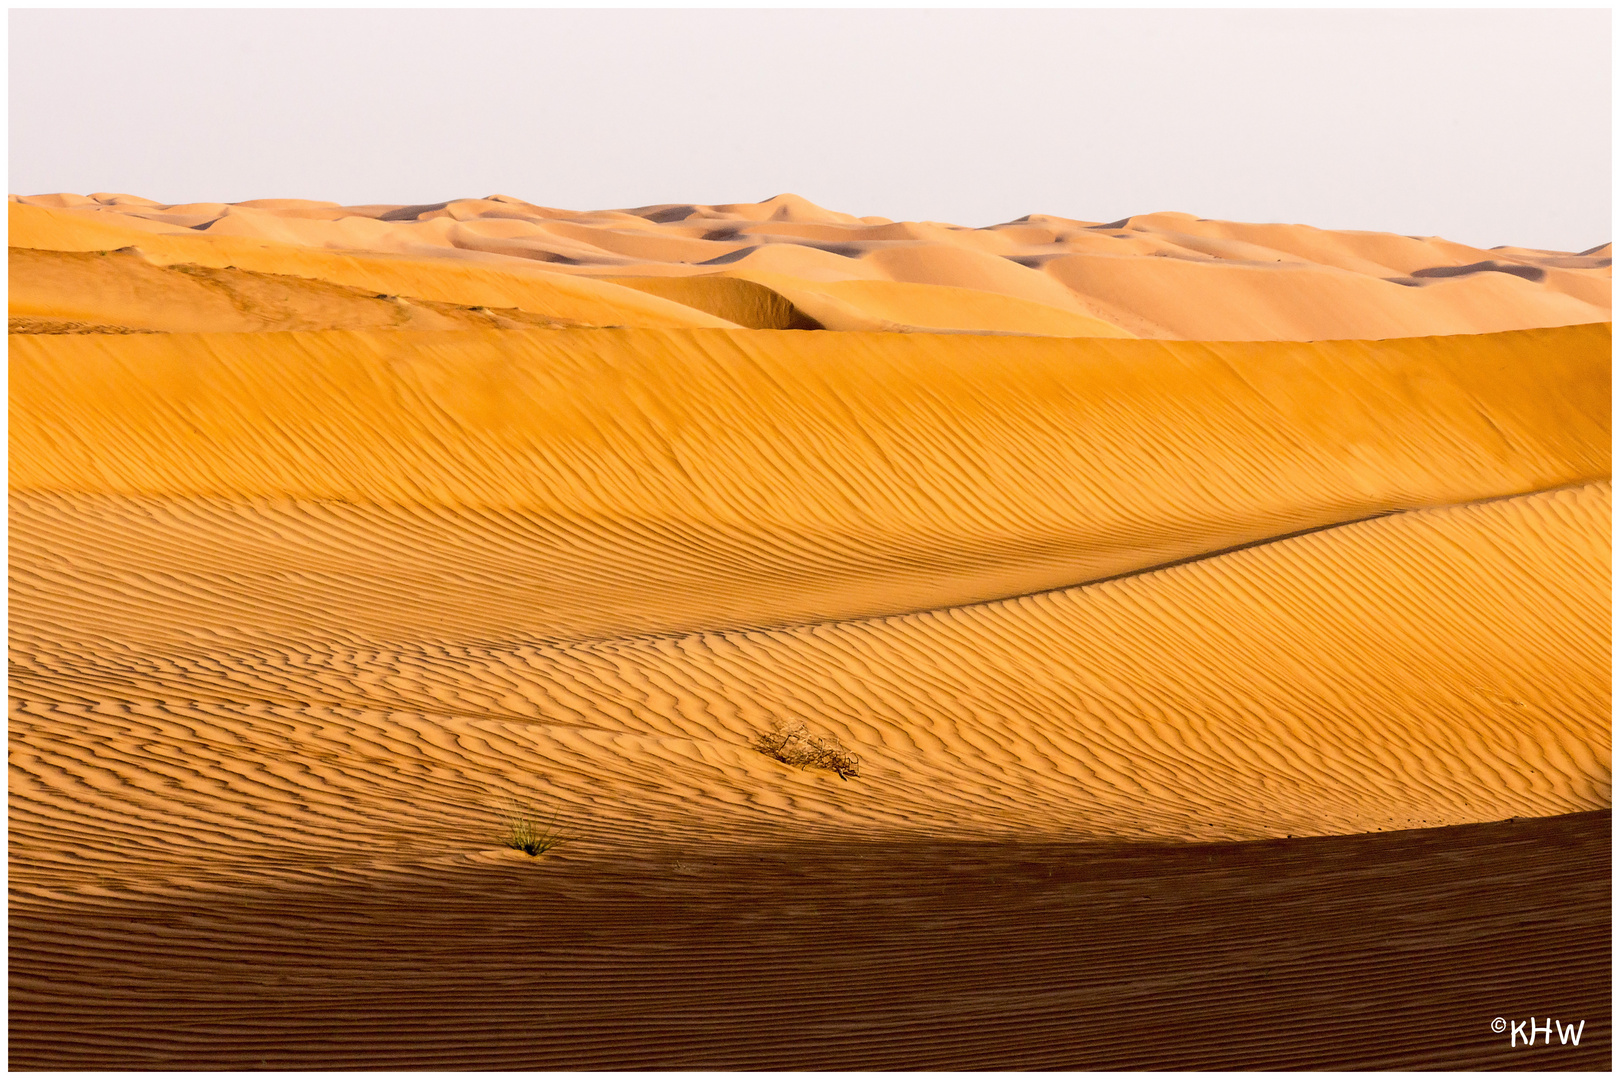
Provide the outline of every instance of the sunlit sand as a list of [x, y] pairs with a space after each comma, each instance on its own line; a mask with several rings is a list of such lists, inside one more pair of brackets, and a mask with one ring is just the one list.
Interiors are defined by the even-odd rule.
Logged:
[[[850, 1053], [809, 1028], [774, 1039], [738, 994], [755, 977], [807, 1002], [823, 976], [848, 1010], [882, 1009], [884, 968], [931, 973], [940, 957], [916, 921], [888, 947], [837, 948], [926, 893], [943, 935], [979, 927], [955, 978], [995, 982], [999, 953], [1071, 957], [1042, 979], [1115, 970], [1111, 941], [1178, 956], [1177, 919], [1243, 919], [1193, 908], [1200, 874], [1223, 873], [1290, 927], [1339, 896], [1381, 911], [1370, 873], [1424, 912], [1448, 912], [1430, 870], [1464, 854], [1506, 868], [1516, 843], [1591, 844], [1611, 800], [1611, 249], [1566, 253], [1157, 213], [1104, 224], [1037, 216], [987, 228], [852, 217], [786, 194], [762, 203], [571, 212], [499, 197], [399, 208], [275, 200], [166, 206], [131, 196], [46, 195], [10, 202], [10, 836], [14, 1068], [392, 1067], [1357, 1067], [1356, 1037], [1278, 1044], [1251, 1057], [1113, 1058], [1026, 1003], [1018, 1038], [976, 1024], [967, 1004], [935, 1039], [891, 1013]], [[489, 910], [515, 925], [541, 912], [595, 949], [666, 917], [706, 960], [711, 1027], [661, 1011], [656, 941], [614, 975], [565, 941], [520, 936], [559, 993], [555, 1023], [605, 1040], [480, 1027], [514, 969], [478, 928]], [[119, 983], [117, 928], [171, 909], [189, 944], [145, 956], [146, 971], [212, 971], [219, 985], [248, 986], [236, 963], [310, 992], [290, 1026], [223, 1035], [230, 1001], [173, 973], [124, 1002]], [[761, 733], [796, 722], [858, 755], [858, 775], [788, 765], [759, 750]], [[397, 920], [402, 947], [433, 896], [459, 912], [422, 938], [424, 973], [384, 956], [359, 922]], [[808, 919], [795, 979], [720, 929]], [[568, 837], [540, 859], [501, 848], [502, 809], [517, 799]], [[1187, 991], [1192, 1024], [1314, 985], [1296, 974], [1243, 991]], [[68, 1015], [41, 972], [104, 988], [104, 1027]], [[1607, 881], [1525, 866], [1526, 882], [1607, 903]], [[1096, 932], [1067, 929], [1061, 897], [1083, 895]], [[365, 1009], [420, 985], [445, 1003]], [[1008, 881], [1033, 907], [996, 909], [991, 881]], [[1335, 967], [1329, 996], [1381, 986]], [[323, 1029], [308, 1010], [329, 999], [355, 1012]], [[1341, 911], [1344, 950], [1377, 948]], [[1559, 966], [1545, 956], [1513, 962], [1528, 982]], [[1394, 1066], [1470, 1067], [1413, 1051]], [[496, 987], [469, 999], [447, 971]]]

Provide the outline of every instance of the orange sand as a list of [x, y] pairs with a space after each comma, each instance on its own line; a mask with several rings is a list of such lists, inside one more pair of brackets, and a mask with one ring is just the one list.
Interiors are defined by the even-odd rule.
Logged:
[[[987, 229], [854, 218], [796, 199], [575, 214], [500, 197], [417, 207], [344, 207], [290, 200], [174, 207], [108, 194], [12, 199], [10, 278], [10, 851], [13, 906], [33, 921], [12, 948], [27, 964], [11, 1037], [32, 1065], [255, 1064], [201, 1052], [44, 1051], [61, 1013], [41, 979], [62, 965], [51, 929], [147, 897], [256, 896], [407, 880], [424, 890], [643, 857], [658, 843], [725, 861], [767, 844], [870, 846], [1156, 842], [1197, 861], [1189, 844], [1336, 837], [1598, 811], [1610, 806], [1611, 383], [1608, 248], [1578, 255], [1154, 214], [1104, 226], [1039, 216]], [[861, 757], [858, 778], [791, 769], [754, 749], [755, 737], [784, 718], [837, 737]], [[503, 803], [514, 797], [556, 818], [573, 838], [557, 864], [500, 849]], [[110, 915], [108, 957], [163, 948]], [[498, 1040], [455, 1066], [640, 1058], [503, 1057]], [[828, 970], [881, 970], [835, 949]], [[689, 1061], [800, 1065], [765, 1054]], [[882, 866], [856, 904], [887, 894]]]

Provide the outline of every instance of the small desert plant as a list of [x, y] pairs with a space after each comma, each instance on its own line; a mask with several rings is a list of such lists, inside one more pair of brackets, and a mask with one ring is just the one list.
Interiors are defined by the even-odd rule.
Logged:
[[760, 735], [756, 741], [756, 749], [783, 763], [801, 768], [821, 768], [833, 771], [845, 780], [858, 775], [859, 758], [841, 743], [836, 736], [812, 736], [802, 721], [774, 721], [770, 732]]
[[507, 831], [503, 841], [504, 846], [522, 851], [531, 856], [538, 856], [554, 848], [564, 840], [561, 834], [556, 828], [554, 818], [542, 825], [538, 819], [513, 800], [507, 821]]

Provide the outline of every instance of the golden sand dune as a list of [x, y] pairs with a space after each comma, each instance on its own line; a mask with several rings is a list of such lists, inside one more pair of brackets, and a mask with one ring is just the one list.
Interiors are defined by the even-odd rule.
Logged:
[[[717, 325], [702, 315], [735, 308], [739, 294], [725, 279], [742, 277], [780, 292], [813, 321], [834, 330], [966, 329], [1037, 334], [1239, 340], [1374, 338], [1479, 332], [1606, 321], [1611, 311], [1611, 257], [1607, 245], [1576, 254], [1504, 246], [1486, 250], [1432, 238], [1205, 220], [1181, 213], [1154, 213], [1102, 224], [1038, 215], [983, 228], [853, 217], [787, 194], [758, 204], [666, 205], [629, 210], [577, 212], [541, 207], [503, 196], [418, 206], [340, 206], [291, 200], [164, 206], [127, 195], [12, 197], [12, 245], [59, 250], [108, 250], [140, 243], [161, 259], [306, 276], [444, 302], [510, 307], [523, 304], [474, 298], [469, 265], [535, 279], [697, 277], [710, 283], [675, 295], [669, 285], [643, 288], [696, 309], [687, 325]], [[408, 287], [395, 264], [392, 287], [376, 283], [381, 270], [313, 255], [334, 251], [390, 255], [413, 264]], [[616, 325], [683, 326], [667, 308], [634, 309], [643, 316], [619, 314]], [[536, 314], [601, 324], [616, 321], [569, 310], [526, 308]], [[421, 282], [438, 274], [418, 263], [458, 265], [436, 288]], [[782, 328], [796, 323], [745, 318], [740, 325]], [[592, 297], [602, 303], [624, 303], [617, 293]]]
[[[901, 613], [1066, 586], [1381, 513], [1547, 489], [1609, 476], [1607, 326], [1370, 343], [1223, 345], [948, 336], [694, 331], [14, 337], [11, 357], [11, 485], [14, 492], [225, 500], [216, 509], [188, 502], [128, 525], [119, 506], [65, 515], [90, 535], [141, 531], [129, 558], [189, 565], [211, 529], [226, 529], [245, 545], [374, 589], [374, 544], [439, 580], [451, 564], [498, 586], [525, 614], [517, 624], [502, 615], [486, 631], [567, 636], [691, 630]], [[480, 552], [482, 534], [511, 538]], [[349, 540], [309, 541], [329, 529]]]
[[[18, 582], [31, 602], [12, 606], [12, 840], [56, 871], [110, 859], [109, 873], [169, 872], [252, 851], [257, 870], [316, 859], [366, 859], [385, 834], [421, 858], [450, 859], [507, 792], [542, 801], [595, 841], [629, 841], [652, 820], [662, 838], [692, 840], [783, 828], [954, 836], [998, 834], [1203, 840], [1373, 831], [1598, 809], [1608, 805], [1608, 638], [1610, 487], [1607, 483], [1354, 524], [1099, 585], [913, 615], [782, 629], [549, 644], [427, 636], [405, 647], [357, 638], [319, 645], [312, 634], [249, 645], [198, 638], [143, 647], [117, 624], [119, 610], [202, 608], [219, 579], [201, 574], [27, 576]], [[804, 719], [859, 751], [860, 782], [786, 769], [749, 745], [777, 719]], [[97, 850], [108, 829], [120, 833], [115, 853]], [[432, 605], [412, 613], [428, 629]]]
[[150, 261], [138, 247], [106, 252], [65, 252], [22, 248], [11, 251], [9, 305], [14, 333], [170, 332], [175, 331], [252, 332], [286, 330], [354, 329], [427, 330], [585, 325], [575, 320], [536, 314], [518, 307], [496, 309], [378, 293], [318, 278], [188, 264], [165, 265]]
[[[500, 790], [542, 795], [600, 838], [651, 818], [703, 835], [745, 834], [761, 816], [837, 829], [1034, 831], [1176, 839], [1342, 832], [1592, 809], [1607, 799], [1608, 327], [1378, 343], [1206, 345], [1126, 341], [694, 331], [17, 337], [11, 382], [14, 747], [42, 755], [14, 794], [14, 836], [27, 834], [28, 797], [98, 823], [175, 813], [143, 746], [174, 745], [177, 764], [236, 747], [218, 769], [265, 778], [196, 811], [214, 825], [170, 823], [161, 850], [205, 860], [226, 820], [256, 821], [253, 844], [332, 853], [384, 795], [402, 816], [424, 806], [469, 830]], [[811, 720], [864, 756], [862, 784], [782, 769], [748, 744], [779, 718]], [[123, 737], [109, 805], [60, 771], [117, 730]], [[387, 761], [416, 759], [448, 785], [419, 789]], [[103, 731], [96, 710], [118, 700], [140, 705]]]
[[[852, 217], [798, 199], [573, 213], [499, 196], [409, 207], [270, 200], [176, 205], [107, 193], [12, 199], [9, 479], [11, 1030], [13, 1068], [1116, 1067], [1504, 1068], [1505, 1041], [1481, 1042], [1492, 1015], [1554, 1009], [1607, 1032], [1607, 809], [1611, 803], [1611, 343], [1608, 246], [1577, 254], [1153, 214], [1104, 225], [1037, 216], [983, 229]], [[843, 745], [854, 767], [797, 769], [760, 748], [782, 722]], [[502, 844], [511, 799], [564, 830], [564, 847], [537, 859]], [[1560, 1062], [1598, 1068], [1608, 1042], [1588, 1042]], [[1152, 1032], [1123, 1043], [1097, 1016]]]
[[[359, 255], [249, 241], [207, 239], [194, 235], [145, 235], [96, 220], [90, 222], [43, 220], [38, 207], [12, 206], [12, 249], [37, 249], [50, 252], [92, 252], [128, 256], [109, 267], [71, 263], [58, 257], [49, 270], [43, 270], [44, 257], [21, 255], [12, 262], [13, 317], [49, 319], [66, 310], [89, 322], [106, 325], [136, 309], [160, 329], [187, 330], [207, 314], [207, 306], [192, 309], [196, 297], [168, 275], [161, 292], [137, 262], [189, 271], [220, 270], [305, 279], [389, 299], [517, 311], [544, 319], [587, 325], [659, 327], [731, 327], [735, 325], [698, 310], [622, 286], [531, 270], [529, 264], [492, 265], [493, 256], [475, 261]], [[255, 329], [278, 329], [276, 317], [248, 311], [241, 321]], [[27, 272], [40, 266], [43, 280]]]

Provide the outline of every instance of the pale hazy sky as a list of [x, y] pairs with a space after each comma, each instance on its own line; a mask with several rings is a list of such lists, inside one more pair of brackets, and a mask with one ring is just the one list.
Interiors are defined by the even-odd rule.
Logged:
[[1433, 234], [1483, 246], [1507, 244], [1580, 250], [1611, 239], [1610, 11], [1485, 11], [453, 10], [10, 11], [10, 193], [122, 191], [170, 202], [286, 197], [404, 204], [501, 193], [572, 210], [760, 200], [787, 190], [849, 213], [984, 226], [1036, 211], [1101, 222], [1162, 209], [1230, 219]]

